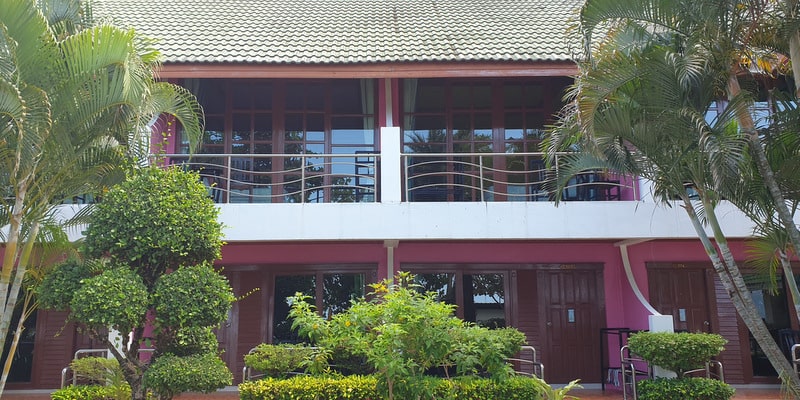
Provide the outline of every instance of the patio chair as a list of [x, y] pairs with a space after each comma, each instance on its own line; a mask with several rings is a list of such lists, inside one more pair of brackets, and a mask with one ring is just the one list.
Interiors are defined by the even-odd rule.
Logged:
[[544, 367], [542, 363], [537, 361], [536, 352], [535, 348], [532, 346], [522, 346], [516, 358], [510, 358], [506, 359], [514, 368], [515, 372], [520, 375], [531, 376], [535, 376], [544, 380]]
[[626, 400], [630, 397], [634, 400], [638, 399], [636, 387], [639, 379], [644, 378], [652, 378], [652, 370], [645, 360], [633, 357], [627, 345], [620, 348], [621, 372], [621, 378], [623, 395], [623, 399]]

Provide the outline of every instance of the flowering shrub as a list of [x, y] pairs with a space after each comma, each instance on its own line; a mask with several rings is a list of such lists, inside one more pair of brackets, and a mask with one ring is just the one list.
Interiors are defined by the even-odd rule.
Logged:
[[318, 315], [305, 296], [299, 294], [290, 299], [292, 306], [289, 314], [293, 321], [293, 328], [316, 345], [331, 352], [348, 351], [354, 355], [363, 357], [373, 366], [378, 378], [378, 389], [391, 400], [402, 393], [402, 399], [428, 395], [431, 389], [422, 384], [425, 372], [435, 367], [455, 367], [458, 374], [486, 373], [499, 382], [513, 373], [505, 359], [518, 352], [525, 339], [523, 333], [511, 328], [493, 331], [467, 323], [454, 316], [454, 306], [437, 301], [435, 293], [420, 293], [412, 275], [401, 271], [396, 278], [397, 284], [385, 281], [372, 285], [371, 300], [362, 299], [354, 302], [348, 310], [327, 320]]

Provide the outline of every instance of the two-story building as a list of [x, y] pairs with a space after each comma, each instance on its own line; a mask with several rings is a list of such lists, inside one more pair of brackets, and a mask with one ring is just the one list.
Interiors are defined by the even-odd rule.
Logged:
[[[237, 295], [259, 290], [236, 303], [218, 335], [224, 358], [238, 381], [245, 353], [259, 343], [293, 341], [285, 298], [299, 291], [313, 296], [321, 313], [335, 313], [369, 289], [364, 286], [403, 271], [414, 271], [423, 285], [457, 307], [458, 317], [488, 326], [513, 326], [523, 331], [544, 362], [549, 383], [564, 383], [577, 378], [588, 384], [606, 381], [609, 368], [618, 368], [619, 328], [648, 329], [648, 315], [672, 315], [676, 330], [719, 332], [730, 341], [721, 358], [729, 383], [769, 382], [772, 372], [750, 341], [682, 209], [652, 202], [646, 181], [588, 171], [562, 193], [549, 193], [543, 183], [548, 178], [539, 145], [578, 69], [573, 61], [580, 42], [570, 31], [581, 0], [95, 0], [95, 17], [110, 17], [156, 40], [166, 59], [158, 76], [191, 89], [205, 109], [206, 132], [200, 153], [190, 158], [179, 130], [169, 131], [168, 159], [197, 168], [221, 210], [226, 242], [220, 262]], [[39, 313], [24, 351], [32, 353], [9, 388], [57, 388], [61, 371], [76, 349], [90, 346], [59, 313]], [[770, 294], [755, 284], [753, 290], [771, 330], [797, 328], [784, 293]], [[718, 213], [740, 261], [753, 225], [728, 204]]]

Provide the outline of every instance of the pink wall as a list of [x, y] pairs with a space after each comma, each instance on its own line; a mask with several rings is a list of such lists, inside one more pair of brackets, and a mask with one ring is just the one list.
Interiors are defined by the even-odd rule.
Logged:
[[[648, 329], [648, 311], [636, 297], [628, 282], [623, 266], [620, 248], [610, 241], [400, 241], [394, 252], [394, 267], [397, 271], [402, 264], [410, 263], [529, 264], [550, 264], [596, 263], [604, 265], [603, 273], [606, 316], [606, 326], [612, 328]], [[261, 264], [285, 265], [308, 264], [333, 264], [362, 263], [378, 265], [378, 280], [387, 276], [387, 251], [382, 241], [371, 242], [254, 243], [239, 243], [227, 244], [223, 249], [223, 260], [218, 264], [227, 266]], [[644, 296], [648, 296], [646, 264], [653, 262], [686, 263], [710, 263], [699, 240], [657, 240], [628, 246], [628, 254], [635, 280]], [[737, 260], [745, 260], [744, 241], [739, 240], [729, 243]], [[618, 364], [617, 342], [612, 338], [609, 347], [610, 366]]]

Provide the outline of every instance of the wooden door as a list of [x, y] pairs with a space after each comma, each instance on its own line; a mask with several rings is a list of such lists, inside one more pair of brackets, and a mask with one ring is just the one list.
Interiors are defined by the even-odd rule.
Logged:
[[600, 330], [604, 325], [604, 303], [602, 289], [602, 274], [598, 268], [570, 269], [575, 267], [566, 265], [554, 270], [540, 270], [538, 274], [539, 305], [544, 346], [542, 350], [542, 357], [545, 368], [545, 379], [551, 383], [566, 383], [579, 378], [584, 383], [600, 383], [600, 357], [599, 338]]
[[677, 264], [665, 268], [658, 266], [648, 269], [648, 281], [650, 296], [650, 302], [656, 310], [665, 315], [673, 315], [675, 331], [698, 332], [712, 333], [712, 323], [708, 297], [708, 293], [712, 292], [708, 287], [707, 270], [702, 268], [692, 268]]

